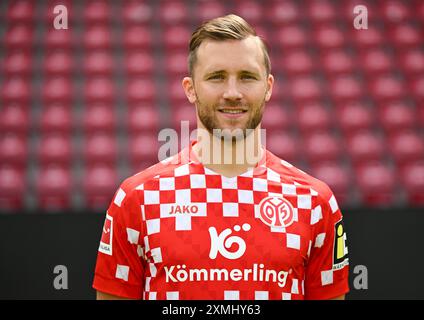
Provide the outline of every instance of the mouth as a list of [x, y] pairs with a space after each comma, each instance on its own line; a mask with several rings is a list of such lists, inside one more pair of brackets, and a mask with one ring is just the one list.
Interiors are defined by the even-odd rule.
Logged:
[[218, 112], [225, 114], [234, 115], [246, 113], [247, 111], [246, 109], [236, 108], [222, 108], [217, 110], [220, 111]]
[[247, 113], [247, 110], [239, 108], [220, 108], [222, 109], [218, 109], [219, 113], [225, 118], [229, 120], [233, 120], [241, 118]]

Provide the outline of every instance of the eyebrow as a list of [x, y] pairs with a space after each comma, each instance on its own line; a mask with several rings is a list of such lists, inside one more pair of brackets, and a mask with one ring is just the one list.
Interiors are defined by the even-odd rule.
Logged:
[[[224, 70], [218, 70], [216, 71], [210, 72], [205, 75], [205, 79], [206, 78], [216, 75], [226, 74], [227, 72]], [[260, 76], [260, 74], [259, 73], [246, 70], [243, 70], [239, 72], [239, 74], [244, 75], [251, 75], [259, 78]]]

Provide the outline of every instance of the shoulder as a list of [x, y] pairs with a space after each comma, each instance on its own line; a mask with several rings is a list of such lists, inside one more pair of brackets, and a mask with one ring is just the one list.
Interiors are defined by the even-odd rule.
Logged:
[[315, 194], [320, 200], [324, 202], [328, 202], [333, 197], [333, 193], [330, 187], [323, 181], [298, 168], [290, 163], [280, 158], [269, 152], [269, 167], [280, 175], [281, 179], [284, 183], [288, 183], [293, 184], [299, 187], [304, 187], [310, 189], [312, 194]]

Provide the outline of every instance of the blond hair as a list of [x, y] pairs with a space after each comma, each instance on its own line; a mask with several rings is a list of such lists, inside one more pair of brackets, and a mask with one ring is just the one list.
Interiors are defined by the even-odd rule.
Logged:
[[221, 41], [233, 39], [238, 40], [242, 40], [250, 36], [254, 36], [259, 38], [264, 57], [264, 62], [267, 74], [268, 76], [271, 71], [271, 65], [267, 47], [263, 39], [257, 35], [254, 29], [241, 17], [233, 14], [213, 19], [204, 23], [195, 30], [192, 35], [190, 41], [189, 46], [188, 67], [190, 76], [193, 76], [193, 70], [197, 59], [196, 54], [198, 48], [204, 40], [208, 39]]

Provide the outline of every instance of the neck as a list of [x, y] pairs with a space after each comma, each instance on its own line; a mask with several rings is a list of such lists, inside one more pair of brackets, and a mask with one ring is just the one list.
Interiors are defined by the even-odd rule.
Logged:
[[259, 126], [255, 129], [247, 136], [238, 140], [227, 139], [223, 139], [219, 136], [215, 136], [205, 129], [199, 128], [197, 134], [197, 142], [193, 147], [193, 151], [201, 163], [206, 167], [218, 173], [228, 177], [233, 177], [245, 172], [250, 168], [255, 167], [262, 157], [261, 131]]

